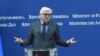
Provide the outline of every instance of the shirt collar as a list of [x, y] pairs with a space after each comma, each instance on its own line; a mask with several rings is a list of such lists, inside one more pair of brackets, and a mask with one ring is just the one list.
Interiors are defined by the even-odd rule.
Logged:
[[41, 19], [40, 22], [42, 25], [44, 23]]
[[[44, 23], [41, 19], [40, 22], [42, 26]], [[45, 23], [48, 24], [48, 23], [49, 22]]]

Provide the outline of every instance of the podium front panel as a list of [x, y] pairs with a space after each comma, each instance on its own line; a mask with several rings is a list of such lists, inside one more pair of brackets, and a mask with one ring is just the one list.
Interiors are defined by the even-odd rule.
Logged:
[[57, 56], [58, 55], [57, 52], [57, 48], [54, 48], [50, 49], [52, 48], [46, 49], [30, 49], [26, 48], [24, 49], [25, 51], [25, 56]]
[[49, 51], [32, 51], [32, 56], [50, 56], [50, 55]]

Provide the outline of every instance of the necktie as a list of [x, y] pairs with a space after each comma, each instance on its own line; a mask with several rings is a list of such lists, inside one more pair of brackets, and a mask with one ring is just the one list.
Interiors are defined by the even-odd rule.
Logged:
[[42, 33], [43, 39], [45, 37], [46, 33], [46, 23], [43, 23]]

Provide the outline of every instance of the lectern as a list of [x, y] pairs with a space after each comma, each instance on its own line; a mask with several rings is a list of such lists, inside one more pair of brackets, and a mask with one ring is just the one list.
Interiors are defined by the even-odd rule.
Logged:
[[25, 51], [25, 56], [58, 56], [57, 52], [57, 48], [53, 48], [41, 49], [34, 49], [26, 48], [24, 49]]

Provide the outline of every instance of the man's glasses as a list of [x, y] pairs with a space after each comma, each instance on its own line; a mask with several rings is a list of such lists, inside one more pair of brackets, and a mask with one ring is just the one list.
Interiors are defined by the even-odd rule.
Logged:
[[51, 14], [41, 14], [44, 15], [53, 15]]

